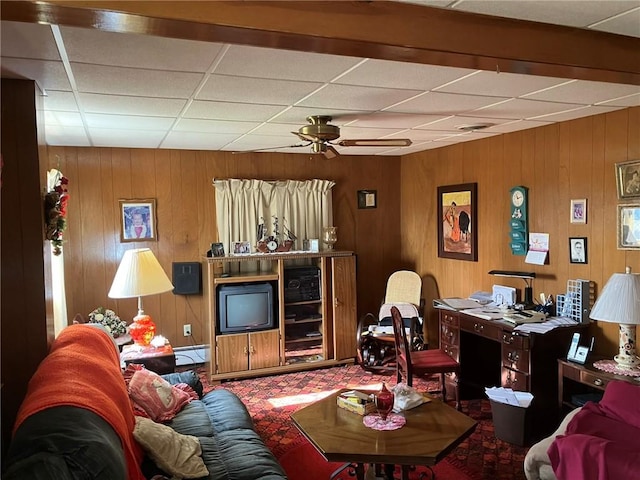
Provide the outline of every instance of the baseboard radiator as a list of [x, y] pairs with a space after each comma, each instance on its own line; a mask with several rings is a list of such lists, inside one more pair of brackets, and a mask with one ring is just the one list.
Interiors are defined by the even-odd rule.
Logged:
[[193, 345], [195, 346], [178, 347], [174, 347], [174, 351], [176, 359], [176, 366], [185, 366], [201, 364], [210, 361], [210, 349], [208, 345]]

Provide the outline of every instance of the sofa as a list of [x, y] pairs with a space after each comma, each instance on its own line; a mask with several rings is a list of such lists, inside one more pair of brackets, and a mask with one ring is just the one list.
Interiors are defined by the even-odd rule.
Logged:
[[[216, 389], [202, 396], [202, 385], [196, 373], [191, 371], [160, 376], [148, 371], [127, 380], [120, 367], [118, 349], [110, 335], [99, 326], [85, 324], [66, 327], [53, 343], [50, 351], [30, 381], [27, 393], [18, 413], [11, 442], [3, 463], [2, 478], [8, 480], [64, 480], [68, 479], [131, 480], [186, 478], [243, 480], [274, 480], [287, 479], [285, 473], [254, 429], [250, 415], [241, 400], [228, 390]], [[152, 377], [152, 382], [143, 393], [166, 392], [181, 400], [167, 397], [160, 398], [160, 406], [173, 408], [172, 414], [164, 413], [161, 421], [143, 413], [153, 413], [153, 407], [141, 405], [139, 396], [134, 398], [132, 387], [138, 378]]]
[[603, 396], [599, 402], [586, 402], [584, 406], [574, 409], [567, 415], [553, 434], [533, 445], [527, 452], [524, 462], [525, 477], [529, 480], [613, 480], [637, 478], [640, 471], [640, 385], [622, 381], [613, 381], [608, 383]]

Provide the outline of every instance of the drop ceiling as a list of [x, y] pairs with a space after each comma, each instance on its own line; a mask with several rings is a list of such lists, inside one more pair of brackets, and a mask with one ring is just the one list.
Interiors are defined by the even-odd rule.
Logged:
[[[308, 153], [308, 147], [288, 148], [301, 143], [291, 132], [306, 124], [307, 115], [331, 115], [341, 130], [341, 139], [408, 138], [414, 143], [408, 147], [335, 147], [341, 153], [353, 155], [401, 155], [640, 105], [640, 86], [634, 85], [440, 66], [221, 43], [112, 32], [60, 25], [46, 25], [2, 20], [1, 29], [2, 77], [34, 79], [44, 97], [45, 138], [48, 145], [242, 151], [258, 149], [292, 153]], [[405, 2], [435, 7], [597, 30], [632, 37], [640, 37], [640, 0], [581, 1], [442, 1]], [[489, 128], [468, 132], [460, 127], [487, 123]]]

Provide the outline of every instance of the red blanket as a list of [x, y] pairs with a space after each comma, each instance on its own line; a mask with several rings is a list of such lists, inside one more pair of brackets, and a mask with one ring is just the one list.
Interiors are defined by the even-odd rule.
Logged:
[[640, 473], [640, 387], [623, 381], [615, 381], [608, 384], [603, 399], [598, 403], [589, 402], [576, 414], [568, 425], [565, 434], [557, 437], [548, 450], [554, 472], [559, 480], [579, 479], [584, 480], [613, 480], [637, 478]]
[[129, 480], [145, 480], [139, 468], [142, 457], [142, 451], [133, 437], [135, 422], [132, 406], [121, 371], [119, 354], [112, 338], [104, 331], [94, 326], [85, 324], [70, 326], [64, 329], [54, 342], [48, 355], [40, 365], [29, 383], [27, 394], [19, 410], [14, 428], [14, 433], [26, 418], [47, 408], [58, 406], [74, 406], [90, 410], [101, 417], [110, 424], [121, 439], [127, 464]]

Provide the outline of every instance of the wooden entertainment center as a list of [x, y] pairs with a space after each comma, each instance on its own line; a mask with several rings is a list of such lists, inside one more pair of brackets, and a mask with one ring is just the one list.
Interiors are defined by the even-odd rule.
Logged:
[[[332, 250], [319, 252], [289, 252], [208, 257], [203, 260], [204, 280], [204, 292], [207, 309], [206, 328], [211, 347], [211, 354], [208, 369], [211, 381], [265, 375], [352, 363], [355, 359], [356, 301], [356, 285], [355, 256], [353, 252]], [[274, 328], [263, 330], [221, 334], [218, 321], [218, 288], [224, 285], [250, 284], [257, 282], [268, 282], [273, 285], [276, 320]], [[311, 299], [291, 298], [291, 289], [298, 286], [298, 282], [286, 282], [287, 273], [304, 265], [319, 273], [319, 295], [313, 295]]]

